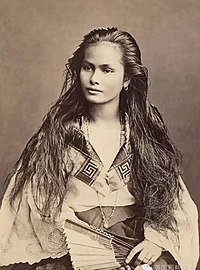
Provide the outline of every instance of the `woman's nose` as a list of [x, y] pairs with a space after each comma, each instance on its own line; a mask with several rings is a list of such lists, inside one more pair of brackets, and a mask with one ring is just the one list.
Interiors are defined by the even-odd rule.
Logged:
[[98, 85], [99, 85], [100, 77], [99, 78], [100, 75], [98, 71], [96, 71], [98, 70], [94, 71], [90, 78], [90, 83], [93, 85], [97, 84]]

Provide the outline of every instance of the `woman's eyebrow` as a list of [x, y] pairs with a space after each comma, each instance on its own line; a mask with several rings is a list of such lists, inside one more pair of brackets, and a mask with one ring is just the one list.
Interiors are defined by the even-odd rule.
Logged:
[[108, 64], [104, 64], [100, 65], [100, 67], [105, 68], [113, 68]]
[[[95, 66], [95, 64], [90, 62], [91, 61], [89, 61], [85, 59], [83, 61], [84, 64], [92, 65], [90, 66]], [[99, 67], [104, 68], [113, 68], [109, 65], [111, 64], [102, 64], [100, 65], [99, 66]]]
[[94, 64], [90, 62], [89, 61], [84, 59], [83, 62], [84, 64], [93, 65], [94, 67]]

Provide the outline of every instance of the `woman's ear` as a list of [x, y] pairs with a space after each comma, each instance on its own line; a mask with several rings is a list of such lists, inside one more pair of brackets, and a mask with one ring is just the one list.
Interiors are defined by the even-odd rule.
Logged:
[[128, 88], [129, 85], [131, 81], [131, 78], [130, 78], [126, 76], [124, 78], [123, 86], [125, 89]]

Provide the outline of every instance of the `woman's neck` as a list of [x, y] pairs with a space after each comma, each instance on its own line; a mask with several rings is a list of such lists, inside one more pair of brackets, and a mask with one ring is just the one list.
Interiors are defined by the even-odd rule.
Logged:
[[92, 118], [91, 120], [97, 124], [106, 123], [115, 123], [116, 121], [119, 122], [119, 107], [118, 103], [116, 106], [111, 106], [111, 104], [109, 103], [105, 104], [91, 104], [90, 109], [90, 114]]

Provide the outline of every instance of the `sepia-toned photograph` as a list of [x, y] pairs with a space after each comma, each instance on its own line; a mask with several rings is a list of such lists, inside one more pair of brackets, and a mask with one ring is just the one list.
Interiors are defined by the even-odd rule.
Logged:
[[199, 192], [200, 154], [200, 2], [196, 0], [57, 0], [0, 0], [0, 83], [1, 87], [0, 114], [1, 127], [0, 136], [0, 270], [200, 270], [199, 259], [199, 225], [198, 210], [200, 206]]

